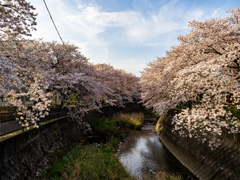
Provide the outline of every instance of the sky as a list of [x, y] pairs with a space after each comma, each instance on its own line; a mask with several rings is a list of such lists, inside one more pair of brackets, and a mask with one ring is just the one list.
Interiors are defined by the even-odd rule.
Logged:
[[[231, 15], [225, 12], [229, 9], [240, 7], [239, 0], [45, 0], [50, 11], [53, 19], [59, 31], [64, 42], [77, 45], [84, 56], [90, 59], [88, 61], [94, 64], [103, 63], [109, 64], [113, 66], [117, 69], [123, 69], [140, 77], [141, 75], [140, 71], [147, 66], [148, 63], [156, 59], [156, 57], [163, 57], [168, 50], [173, 46], [179, 43], [177, 39], [178, 36], [187, 34], [190, 30], [188, 26], [188, 22], [193, 20], [204, 21], [210, 18], [222, 18]], [[32, 39], [43, 38], [43, 41], [56, 41], [61, 42], [42, 0], [30, 0], [30, 3], [36, 8], [35, 13], [38, 13], [37, 20], [37, 31], [32, 32]]]

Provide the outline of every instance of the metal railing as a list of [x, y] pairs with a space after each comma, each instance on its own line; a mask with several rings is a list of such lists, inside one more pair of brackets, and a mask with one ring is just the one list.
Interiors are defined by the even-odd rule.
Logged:
[[[27, 128], [26, 127], [22, 127], [19, 123], [19, 121], [16, 121], [15, 115], [15, 112], [9, 112], [5, 113], [0, 113], [0, 137], [8, 134], [13, 133], [20, 130], [25, 131], [23, 130]], [[38, 121], [38, 124], [44, 122], [49, 121], [53, 119], [58, 119], [62, 117], [67, 116], [67, 111], [65, 110], [61, 110], [57, 109], [59, 110], [51, 110], [49, 111], [49, 115], [44, 118], [40, 118], [40, 121]], [[30, 123], [29, 124], [28, 128], [34, 124]]]

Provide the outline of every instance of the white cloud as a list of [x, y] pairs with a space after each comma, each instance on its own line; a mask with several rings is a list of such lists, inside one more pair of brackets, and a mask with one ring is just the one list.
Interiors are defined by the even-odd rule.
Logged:
[[[118, 28], [118, 31], [122, 31], [126, 35], [128, 40], [132, 42], [145, 42], [152, 41], [152, 39], [164, 33], [177, 30], [187, 28], [173, 15], [174, 8], [171, 3], [168, 5], [164, 6], [160, 9], [158, 14], [153, 14], [149, 17], [145, 17], [139, 12], [130, 11], [116, 12], [104, 12], [100, 7], [96, 6], [82, 5], [78, 5], [78, 10], [73, 10], [69, 7], [67, 7], [63, 2], [65, 1], [58, 0], [57, 6], [56, 8], [56, 3], [51, 3], [49, 8], [57, 25], [61, 27], [61, 31], [67, 31], [70, 33], [78, 31], [78, 33], [82, 33], [86, 37], [91, 40], [95, 39], [100, 34], [104, 32], [110, 28]], [[175, 13], [180, 15], [177, 16], [185, 15], [180, 11]], [[45, 14], [44, 18], [46, 22], [48, 19]], [[78, 11], [80, 7], [81, 11]], [[41, 14], [42, 12], [38, 13]]]
[[[189, 21], [196, 19], [200, 20], [204, 20], [208, 17], [217, 17], [224, 12], [219, 9], [214, 10], [210, 13], [201, 8], [196, 9], [192, 8], [187, 9], [184, 5], [175, 0], [167, 3], [162, 0], [162, 6], [158, 9], [145, 13], [133, 9], [119, 12], [107, 12], [100, 6], [96, 4], [84, 3], [85, 1], [74, 0], [75, 5], [69, 6], [69, 1], [61, 0], [47, 1], [49, 9], [62, 37], [64, 41], [69, 41], [79, 46], [83, 54], [91, 59], [91, 62], [98, 63], [111, 63], [111, 64], [135, 73], [135, 74], [144, 67], [147, 62], [152, 59], [140, 60], [146, 62], [146, 63], [140, 63], [132, 57], [136, 57], [136, 52], [128, 55], [126, 63], [117, 63], [124, 61], [116, 55], [118, 50], [117, 46], [126, 46], [130, 48], [143, 47], [160, 47], [164, 49], [160, 52], [155, 51], [154, 57], [157, 56], [166, 50], [162, 47], [168, 47], [176, 43], [176, 37], [180, 34], [186, 34], [189, 30], [187, 25]], [[39, 14], [37, 18], [38, 23], [37, 27], [38, 31], [33, 33], [34, 38], [44, 37], [46, 41], [56, 40], [60, 41], [55, 29], [45, 8], [43, 3], [39, 1], [33, 1], [32, 4], [36, 7]], [[145, 0], [141, 1], [153, 9], [152, 4]], [[139, 50], [138, 54], [147, 53]]]
[[127, 71], [127, 72], [131, 72], [136, 75], [140, 77], [140, 75], [139, 71], [142, 71], [145, 66], [146, 68], [146, 63], [142, 63], [145, 61], [138, 59], [134, 58], [130, 58], [128, 59], [122, 60], [118, 62], [119, 61], [115, 61], [111, 63], [112, 66], [118, 69], [123, 69]]
[[122, 12], [105, 12], [101, 11], [98, 7], [93, 7], [87, 6], [83, 11], [77, 14], [68, 14], [66, 13], [64, 18], [62, 18], [65, 22], [69, 24], [73, 29], [77, 29], [91, 39], [95, 39], [97, 35], [102, 33], [106, 31], [110, 28], [118, 28], [118, 31], [122, 31], [127, 36], [126, 39], [131, 42], [136, 43], [140, 43], [138, 42], [144, 43], [150, 41], [154, 38], [164, 33], [177, 30], [184, 29], [187, 27], [181, 24], [181, 22], [176, 22], [175, 17], [167, 18], [163, 17], [163, 13], [167, 16], [165, 8], [156, 15], [155, 14], [150, 17], [146, 18], [139, 12], [130, 11]]

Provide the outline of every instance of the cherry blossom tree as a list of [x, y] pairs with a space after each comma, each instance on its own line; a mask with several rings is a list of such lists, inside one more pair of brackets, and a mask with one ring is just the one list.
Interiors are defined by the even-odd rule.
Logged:
[[24, 0], [4, 0], [0, 2], [0, 46], [1, 50], [0, 54], [1, 64], [0, 62], [1, 68], [1, 92], [5, 91], [11, 86], [17, 86], [16, 82], [20, 83], [19, 82], [19, 77], [17, 77], [17, 69], [21, 70], [14, 61], [16, 60], [16, 57], [12, 54], [13, 48], [11, 47], [14, 40], [21, 35], [31, 36], [30, 30], [35, 30], [36, 20], [36, 14], [32, 12], [35, 8], [29, 3]]
[[23, 122], [27, 124], [27, 117], [31, 119], [30, 116], [25, 116], [23, 112], [30, 113], [25, 111], [26, 107], [18, 99], [22, 94], [21, 90], [26, 87], [25, 80], [21, 77], [24, 77], [20, 74], [26, 72], [26, 68], [18, 65], [22, 63], [19, 60], [19, 53], [17, 57], [13, 42], [16, 44], [16, 39], [18, 42], [22, 35], [31, 36], [31, 30], [36, 30], [34, 26], [36, 25], [36, 14], [32, 12], [35, 8], [29, 3], [24, 0], [4, 0], [0, 2], [0, 22], [0, 38], [1, 50], [0, 54], [1, 64], [0, 62], [1, 70], [0, 78], [1, 82], [1, 95], [3, 99], [7, 99], [9, 104], [13, 106], [18, 107], [18, 113], [21, 119], [20, 123]]
[[[15, 71], [15, 75], [18, 79], [18, 83], [14, 83], [6, 84], [5, 88], [7, 91], [4, 96], [8, 102], [6, 104], [17, 108], [17, 119], [23, 127], [29, 126], [30, 122], [36, 125], [39, 120], [47, 115], [49, 110], [48, 107], [51, 104], [49, 99], [50, 95], [47, 91], [49, 84], [47, 77], [47, 75], [51, 74], [50, 67], [49, 63], [47, 62], [46, 53], [42, 53], [47, 50], [42, 47], [41, 43], [34, 43], [27, 40], [22, 40], [17, 42], [12, 48], [12, 46], [8, 47], [8, 42], [2, 47], [2, 51], [10, 51], [12, 55], [11, 63], [16, 65]], [[30, 100], [31, 100], [35, 103], [29, 110], [20, 99], [24, 96], [30, 96]], [[6, 76], [5, 72], [3, 75]]]
[[[96, 102], [100, 103], [97, 97], [97, 83], [91, 76], [87, 76], [85, 72], [91, 72], [91, 71], [87, 63], [87, 59], [77, 51], [78, 47], [68, 44], [64, 47], [56, 42], [48, 43], [36, 40], [32, 42], [24, 40], [18, 42], [13, 52], [16, 58], [15, 57], [14, 63], [18, 64], [22, 69], [18, 71], [18, 76], [21, 80], [23, 84], [17, 88], [17, 91], [11, 91], [7, 96], [8, 104], [17, 107], [19, 117], [18, 120], [23, 120], [22, 126], [29, 126], [29, 121], [36, 124], [40, 117], [47, 115], [48, 107], [50, 103], [49, 98], [52, 93], [58, 92], [61, 98], [62, 106], [68, 108], [69, 111], [72, 118], [88, 110], [96, 107]], [[31, 98], [29, 99], [35, 102], [31, 109], [31, 112], [23, 105], [19, 99], [20, 96], [25, 96], [30, 94]], [[76, 100], [77, 98], [77, 103], [72, 101], [73, 95]], [[84, 71], [79, 70], [80, 66]]]
[[[0, 82], [2, 85], [0, 91], [0, 95], [6, 99], [9, 106], [17, 107], [17, 121], [24, 127], [34, 124], [37, 128], [37, 122], [48, 114], [51, 96], [55, 93], [59, 94], [61, 102], [61, 107], [66, 108], [71, 119], [78, 121], [84, 131], [89, 130], [89, 125], [82, 120], [82, 116], [89, 111], [95, 109], [99, 109], [104, 106], [122, 106], [126, 103], [131, 102], [140, 98], [139, 89], [139, 78], [122, 70], [115, 70], [112, 66], [104, 64], [100, 65], [94, 65], [88, 62], [89, 59], [84, 56], [80, 51], [79, 47], [72, 44], [67, 43], [63, 45], [56, 42], [43, 42], [41, 39], [37, 40], [27, 40], [22, 36], [31, 36], [31, 30], [35, 30], [36, 21], [36, 15], [31, 11], [36, 9], [24, 0], [18, 0], [8, 1], [0, 2], [1, 24], [1, 31], [0, 36], [3, 40], [0, 47], [0, 65], [1, 73]], [[23, 96], [30, 96], [30, 100], [34, 102], [30, 109], [19, 100]]]
[[1, 52], [0, 53], [0, 96], [5, 98], [9, 90], [10, 92], [10, 87], [14, 85], [17, 86], [20, 84], [20, 80], [17, 76], [17, 68], [20, 68], [16, 65], [18, 64], [13, 63], [13, 56], [10, 54], [6, 52], [5, 53]]
[[[10, 50], [15, 58], [11, 61], [19, 67], [15, 72], [16, 76], [20, 79], [21, 84], [7, 94], [8, 104], [17, 107], [18, 120], [20, 121], [23, 126], [28, 126], [30, 122], [33, 123], [39, 121], [39, 118], [47, 115], [48, 107], [50, 103], [50, 95], [54, 93], [58, 93], [62, 103], [61, 106], [67, 109], [70, 116], [73, 120], [77, 120], [82, 127], [89, 129], [88, 123], [82, 121], [82, 116], [90, 110], [99, 109], [103, 106], [116, 105], [121, 106], [125, 103], [130, 102], [139, 98], [138, 78], [131, 74], [121, 70], [115, 70], [109, 65], [101, 65], [101, 67], [107, 67], [103, 70], [99, 65], [93, 65], [89, 63], [87, 58], [81, 54], [77, 46], [69, 44], [62, 45], [56, 42], [44, 42], [40, 40], [29, 41], [22, 39], [24, 40], [19, 41], [13, 49], [9, 46], [5, 45], [2, 50]], [[19, 99], [19, 97], [28, 95], [31, 96], [31, 100], [35, 102], [32, 111], [28, 110]], [[105, 71], [108, 68], [110, 72]]]
[[[131, 102], [140, 100], [140, 91], [139, 81], [140, 79], [134, 75], [130, 73], [125, 72], [124, 70], [114, 69], [114, 67], [107, 64], [98, 64], [94, 65], [97, 71], [101, 73], [101, 77], [99, 77], [100, 81], [110, 88], [112, 92], [115, 97], [113, 99], [115, 103], [115, 105], [122, 106], [126, 103], [131, 103]], [[109, 93], [106, 95], [109, 96]]]
[[32, 11], [36, 9], [29, 3], [24, 0], [2, 0], [0, 3], [0, 36], [1, 38], [6, 40], [15, 39], [20, 35], [32, 36], [31, 35], [31, 30], [36, 30], [35, 26], [36, 24], [36, 18], [37, 14], [36, 14]]
[[150, 63], [146, 69], [142, 73], [142, 92], [143, 101], [148, 107], [152, 107], [160, 114], [164, 113], [180, 104], [182, 102], [195, 101], [198, 95], [202, 96], [201, 103], [194, 105], [192, 109], [183, 109], [181, 113], [175, 115], [172, 121], [174, 125], [174, 131], [177, 130], [181, 135], [198, 138], [201, 136], [204, 143], [207, 139], [209, 133], [216, 137], [207, 141], [212, 149], [220, 145], [218, 138], [222, 133], [222, 128], [228, 128], [230, 133], [235, 133], [239, 132], [238, 127], [238, 119], [227, 109], [229, 105], [226, 102], [226, 93], [232, 94], [231, 105], [239, 109], [239, 105], [233, 105], [239, 102], [239, 55], [240, 46], [239, 41], [239, 29], [240, 8], [230, 10], [231, 14], [230, 17], [215, 19], [209, 19], [203, 22], [193, 21], [188, 24], [192, 29], [188, 34], [178, 37], [180, 44], [174, 47], [168, 52], [164, 58], [160, 58], [153, 63]]

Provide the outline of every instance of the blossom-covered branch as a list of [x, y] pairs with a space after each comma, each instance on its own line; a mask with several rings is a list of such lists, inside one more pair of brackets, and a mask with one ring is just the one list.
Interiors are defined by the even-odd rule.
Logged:
[[[201, 22], [195, 20], [189, 23], [191, 29], [190, 33], [178, 37], [180, 44], [174, 47], [166, 53], [166, 56], [148, 64], [148, 66], [142, 73], [141, 79], [142, 95], [143, 101], [147, 107], [153, 107], [156, 112], [160, 114], [165, 113], [182, 103], [193, 101], [202, 100], [197, 104], [193, 105], [192, 109], [183, 109], [181, 113], [177, 114], [173, 119], [173, 123], [175, 127], [173, 131], [177, 130], [180, 134], [198, 138], [201, 136], [207, 136], [201, 139], [205, 142], [209, 133], [216, 137], [222, 134], [222, 128], [229, 129], [229, 133], [235, 133], [239, 132], [238, 127], [238, 119], [228, 110], [230, 102], [232, 107], [239, 109], [239, 95], [240, 85], [239, 81], [240, 49], [240, 28], [239, 24], [240, 12], [240, 8], [230, 10], [231, 14], [229, 18], [211, 19]], [[208, 140], [209, 144], [212, 148], [220, 145], [216, 138], [212, 138], [215, 140]], [[226, 96], [231, 97], [226, 104]]]

